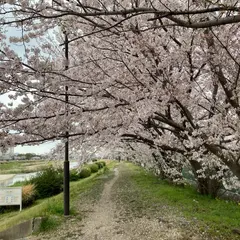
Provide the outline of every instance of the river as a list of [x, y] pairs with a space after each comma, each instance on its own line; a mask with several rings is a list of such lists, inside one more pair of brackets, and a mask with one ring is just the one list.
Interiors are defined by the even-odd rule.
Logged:
[[[3, 187], [10, 186], [16, 183], [17, 182], [21, 182], [29, 179], [36, 176], [38, 172], [33, 172], [31, 173], [12, 174], [6, 174], [0, 175], [0, 187]], [[70, 162], [70, 169], [73, 169], [77, 167], [78, 166], [78, 162]]]

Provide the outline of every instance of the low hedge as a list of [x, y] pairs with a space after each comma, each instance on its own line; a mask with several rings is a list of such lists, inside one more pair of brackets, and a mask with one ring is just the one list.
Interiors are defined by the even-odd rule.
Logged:
[[94, 163], [97, 164], [99, 169], [103, 168], [104, 167], [102, 162], [98, 162]]
[[106, 162], [104, 161], [100, 161], [98, 162], [102, 163], [103, 167], [105, 167], [106, 166]]
[[76, 181], [80, 179], [80, 175], [78, 171], [75, 169], [74, 169], [70, 171], [70, 181]]
[[98, 172], [99, 168], [97, 164], [93, 163], [95, 164], [90, 164], [89, 167], [92, 173], [94, 173]]
[[86, 167], [82, 168], [79, 174], [80, 178], [86, 178], [90, 176], [91, 175], [91, 171], [90, 168]]

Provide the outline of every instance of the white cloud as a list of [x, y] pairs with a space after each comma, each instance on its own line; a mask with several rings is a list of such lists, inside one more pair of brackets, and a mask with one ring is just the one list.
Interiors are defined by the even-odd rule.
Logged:
[[45, 143], [37, 145], [29, 146], [18, 146], [14, 148], [14, 153], [29, 153], [42, 154], [49, 153], [52, 149], [52, 148], [56, 147], [57, 143], [57, 141], [54, 141], [56, 142]]

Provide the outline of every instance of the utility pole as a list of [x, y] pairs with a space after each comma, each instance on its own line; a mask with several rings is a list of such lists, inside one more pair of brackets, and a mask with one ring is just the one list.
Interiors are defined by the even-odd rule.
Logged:
[[[64, 216], [68, 216], [69, 214], [69, 208], [70, 210], [69, 203], [69, 187], [70, 189], [69, 182], [69, 133], [67, 129], [66, 131], [65, 136], [65, 151], [64, 170]], [[67, 33], [68, 32], [64, 31], [65, 39], [65, 70], [68, 70], [69, 66], [68, 47], [68, 38]], [[66, 84], [65, 89], [65, 100], [66, 118], [68, 115], [68, 87]]]
[[[64, 216], [69, 216], [70, 202], [70, 196], [69, 192], [70, 188], [69, 179], [69, 134], [68, 130], [66, 130], [65, 135], [65, 151], [64, 170], [64, 179], [63, 183], [64, 185], [63, 189], [64, 191]], [[69, 67], [68, 45], [68, 36], [66, 30], [63, 32], [65, 36], [65, 61], [65, 71], [67, 71]], [[66, 119], [68, 116], [68, 87], [69, 86], [65, 85], [65, 103]], [[58, 1], [52, 0], [52, 6], [54, 6], [54, 2], [57, 6], [61, 6], [61, 5]], [[68, 1], [70, 0], [66, 0]]]

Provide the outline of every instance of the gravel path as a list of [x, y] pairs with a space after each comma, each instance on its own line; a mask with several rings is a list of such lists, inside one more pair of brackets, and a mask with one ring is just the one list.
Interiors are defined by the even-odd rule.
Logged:
[[144, 201], [139, 198], [139, 194], [131, 183], [128, 178], [128, 170], [124, 164], [120, 164], [114, 171], [114, 176], [105, 180], [105, 184], [101, 195], [98, 201], [90, 201], [79, 202], [79, 211], [85, 215], [82, 221], [80, 221], [74, 217], [67, 218], [64, 224], [57, 231], [37, 236], [32, 236], [26, 239], [34, 240], [41, 239], [59, 239], [63, 240], [67, 239], [71, 240], [75, 239], [88, 240], [191, 240], [207, 239], [200, 236], [195, 229], [193, 229], [185, 219], [173, 215], [166, 206], [155, 206], [151, 209], [149, 209]]

